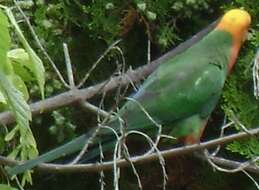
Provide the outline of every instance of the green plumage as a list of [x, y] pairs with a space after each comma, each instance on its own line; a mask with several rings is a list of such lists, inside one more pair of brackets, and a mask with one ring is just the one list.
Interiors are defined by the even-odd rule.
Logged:
[[[165, 131], [170, 131], [171, 135], [178, 137], [192, 135], [198, 139], [199, 132], [208, 118], [215, 106], [222, 90], [228, 70], [228, 65], [230, 58], [230, 52], [232, 45], [232, 39], [230, 34], [222, 31], [218, 31], [214, 30], [197, 43], [182, 53], [171, 59], [161, 64], [146, 80], [135, 95], [131, 96], [135, 101], [128, 100], [120, 110], [118, 114], [125, 122], [126, 130], [131, 130], [152, 131], [152, 129], [157, 129], [146, 115], [141, 109], [139, 103], [154, 120], [165, 128]], [[69, 143], [55, 149], [33, 160], [31, 160], [22, 165], [11, 168], [8, 172], [12, 175], [20, 173], [37, 165], [43, 162], [48, 162], [68, 154], [78, 151], [82, 148], [92, 132], [79, 137]], [[111, 132], [107, 130], [103, 130], [102, 134], [99, 140], [105, 139], [107, 144], [113, 137]], [[119, 130], [118, 120], [110, 121], [110, 125], [117, 130]]]
[[[207, 118], [213, 110], [220, 95], [227, 73], [227, 68], [230, 56], [231, 42], [231, 37], [228, 33], [216, 31], [211, 33], [198, 43], [181, 54], [170, 60], [162, 64], [157, 70], [152, 73], [133, 97], [138, 102], [139, 102], [156, 121], [161, 124], [171, 124], [197, 114], [202, 118]], [[137, 129], [143, 128], [146, 126], [150, 126], [151, 122], [145, 115], [144, 113], [134, 101], [129, 101], [120, 109], [120, 114], [125, 121], [130, 129], [134, 128]]]

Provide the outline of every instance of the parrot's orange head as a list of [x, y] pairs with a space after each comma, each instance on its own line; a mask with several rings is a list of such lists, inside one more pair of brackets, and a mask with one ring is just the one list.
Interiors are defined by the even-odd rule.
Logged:
[[240, 9], [233, 9], [224, 14], [224, 15], [221, 19], [216, 27], [216, 30], [224, 31], [230, 33], [232, 37], [233, 42], [232, 43], [231, 53], [229, 62], [228, 67], [229, 72], [231, 71], [236, 61], [241, 46], [246, 39], [249, 27], [251, 23], [251, 17], [248, 12], [245, 11]]
[[230, 33], [232, 36], [235, 43], [239, 43], [242, 44], [246, 38], [249, 26], [250, 26], [251, 22], [251, 17], [248, 12], [244, 11], [246, 10], [237, 9], [233, 9], [224, 14], [219, 23], [216, 27], [216, 29], [225, 31]]

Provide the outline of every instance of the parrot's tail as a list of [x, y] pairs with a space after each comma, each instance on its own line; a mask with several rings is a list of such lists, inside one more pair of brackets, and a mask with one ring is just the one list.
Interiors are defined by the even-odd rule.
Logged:
[[82, 149], [86, 143], [87, 141], [92, 135], [94, 131], [95, 130], [91, 130], [89, 133], [85, 134], [82, 135], [67, 143], [48, 152], [34, 159], [28, 161], [20, 165], [18, 165], [9, 169], [7, 169], [8, 174], [11, 175], [15, 175], [21, 173], [34, 167], [42, 163], [49, 162], [59, 158], [76, 152]]
[[[111, 131], [104, 128], [99, 128], [95, 127], [85, 134], [82, 135], [63, 145], [47, 152], [34, 159], [30, 160], [27, 161], [20, 165], [15, 166], [11, 168], [7, 169], [8, 174], [11, 175], [15, 175], [21, 173], [34, 167], [42, 163], [50, 162], [57, 159], [77, 152], [83, 149], [86, 144], [91, 140], [90, 146], [91, 144], [90, 150], [86, 152], [86, 153], [79, 162], [80, 163], [91, 160], [98, 157], [100, 155], [99, 142], [102, 144], [103, 149], [104, 153], [111, 149], [115, 143], [113, 134]], [[109, 122], [109, 126], [113, 127], [116, 131], [116, 125], [117, 127], [118, 123], [116, 120]]]

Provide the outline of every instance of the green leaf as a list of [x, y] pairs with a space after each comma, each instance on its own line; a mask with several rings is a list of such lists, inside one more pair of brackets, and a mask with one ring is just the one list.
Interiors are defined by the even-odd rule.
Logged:
[[42, 98], [44, 98], [44, 88], [45, 80], [44, 76], [45, 70], [43, 64], [41, 60], [30, 46], [23, 34], [20, 28], [15, 19], [15, 18], [10, 9], [7, 9], [6, 11], [9, 18], [11, 22], [14, 27], [16, 32], [19, 39], [29, 56], [31, 63], [32, 63], [31, 68], [31, 69], [33, 73], [36, 77], [38, 84], [40, 88]]
[[20, 143], [26, 146], [32, 147], [36, 149], [36, 142], [32, 135], [31, 130], [24, 129], [20, 130], [21, 135], [20, 142]]
[[146, 7], [146, 3], [144, 2], [139, 3], [137, 4], [137, 8], [142, 11], [145, 11], [147, 6]]
[[5, 141], [7, 141], [7, 142], [13, 139], [18, 130], [19, 130], [17, 126], [13, 128], [5, 137]]
[[147, 11], [146, 15], [148, 19], [152, 21], [156, 20], [157, 16], [157, 14], [153, 12], [149, 11]]
[[0, 42], [0, 70], [4, 71], [5, 70], [6, 70], [7, 61], [7, 57], [6, 53], [9, 49], [11, 41], [10, 38], [8, 28], [8, 22], [6, 17], [0, 9]]
[[[0, 102], [10, 110], [14, 115], [16, 119], [17, 125], [11, 132], [6, 135], [5, 140], [8, 141], [12, 140], [17, 133], [20, 132], [20, 142], [18, 146], [13, 149], [9, 156], [14, 159], [18, 157], [23, 160], [35, 158], [38, 153], [35, 140], [29, 126], [29, 120], [31, 120], [31, 113], [30, 108], [26, 101], [29, 97], [27, 89], [21, 77], [14, 72], [13, 66], [11, 62], [15, 60], [21, 63], [25, 64], [29, 62], [30, 64], [27, 69], [31, 71], [32, 74], [36, 76], [36, 78], [41, 90], [42, 97], [44, 97], [43, 89], [45, 81], [44, 78], [44, 68], [41, 61], [34, 52], [29, 45], [25, 39], [23, 35], [10, 10], [11, 9], [6, 9], [6, 13], [7, 13], [17, 33], [19, 38], [25, 49], [28, 53], [26, 58], [26, 55], [24, 51], [9, 52], [9, 59], [7, 53], [10, 47], [10, 39], [8, 31], [8, 23], [5, 15], [0, 12], [0, 70]], [[23, 184], [27, 181], [31, 183], [31, 177], [29, 172], [27, 175], [23, 177]]]
[[27, 183], [25, 182], [29, 182], [32, 186], [32, 182], [31, 171], [29, 170], [30, 171], [26, 171], [23, 176], [22, 179], [22, 186], [23, 186]]
[[27, 65], [29, 62], [29, 56], [27, 52], [24, 49], [20, 48], [16, 48], [18, 49], [13, 49], [7, 52], [9, 53], [7, 55], [10, 60], [21, 63], [22, 64]]
[[20, 127], [29, 128], [29, 120], [31, 120], [31, 113], [29, 105], [28, 105], [23, 97], [22, 93], [16, 89], [14, 85], [12, 83], [2, 71], [0, 71], [0, 89], [1, 91], [4, 95], [6, 99], [8, 108], [14, 113], [15, 117], [17, 122]]
[[24, 82], [21, 78], [20, 76], [13, 74], [15, 75], [12, 75], [8, 76], [9, 80], [11, 80], [15, 87], [17, 89], [22, 93], [24, 100], [28, 100], [29, 98], [29, 94], [26, 86]]
[[2, 184], [0, 184], [0, 189], [3, 190], [17, 190], [17, 189], [12, 187], [8, 185]]
[[10, 158], [15, 160], [17, 157], [20, 151], [21, 147], [22, 146], [18, 146], [17, 148], [16, 146], [8, 156]]
[[0, 92], [0, 104], [6, 104], [7, 102], [6, 103], [6, 98], [4, 96], [2, 92]]
[[28, 128], [29, 126], [29, 121], [31, 118], [31, 114], [29, 106], [26, 102], [22, 95], [15, 87], [11, 81], [7, 78], [4, 67], [1, 68], [1, 66], [6, 65], [8, 64], [7, 57], [7, 51], [9, 50], [10, 44], [10, 39], [8, 29], [8, 23], [6, 18], [4, 14], [0, 10], [0, 43], [0, 57], [1, 63], [0, 70], [0, 90], [6, 100], [8, 108], [13, 112], [16, 118], [17, 122], [20, 127], [24, 127]]
[[20, 48], [16, 49], [14, 49], [9, 51], [7, 54], [7, 56], [11, 63], [13, 68], [14, 72], [21, 77], [23, 81], [31, 81], [35, 80], [34, 74], [33, 73], [32, 64], [30, 60], [30, 58], [28, 54], [24, 49]]

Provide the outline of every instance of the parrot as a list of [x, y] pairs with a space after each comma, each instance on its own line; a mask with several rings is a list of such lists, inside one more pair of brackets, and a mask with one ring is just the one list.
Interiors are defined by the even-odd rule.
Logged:
[[[105, 124], [118, 133], [122, 133], [121, 130], [130, 131], [136, 130], [145, 132], [149, 134], [154, 134], [157, 130], [157, 125], [162, 127], [162, 132], [179, 139], [183, 138], [186, 145], [199, 142], [201, 136], [209, 118], [219, 99], [227, 76], [231, 71], [236, 61], [241, 47], [246, 39], [251, 21], [251, 17], [247, 11], [240, 9], [231, 9], [224, 14], [213, 29], [200, 40], [182, 52], [160, 64], [146, 79], [139, 88], [137, 92], [127, 99], [124, 105], [119, 109], [117, 114], [109, 121]], [[7, 169], [8, 175], [15, 175], [21, 173], [34, 167], [41, 163], [49, 162], [70, 154], [80, 151], [95, 132], [97, 132], [95, 127], [84, 134], [72, 140], [66, 144], [60, 146], [34, 159], [25, 162], [21, 164]], [[100, 128], [99, 132], [89, 148], [89, 152], [91, 152], [91, 148], [97, 152], [98, 142], [102, 143], [109, 149], [111, 142], [115, 142], [116, 138], [111, 130]]]

